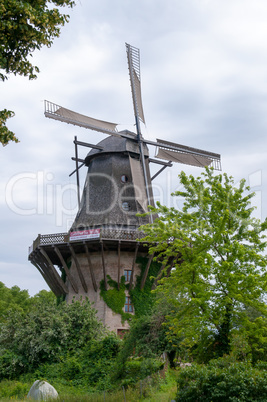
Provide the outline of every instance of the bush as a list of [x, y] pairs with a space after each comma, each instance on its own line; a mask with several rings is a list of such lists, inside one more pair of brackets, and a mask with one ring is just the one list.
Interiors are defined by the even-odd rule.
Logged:
[[229, 363], [229, 359], [218, 359], [218, 361], [212, 361], [207, 366], [197, 365], [181, 370], [177, 380], [178, 390], [176, 400], [178, 402], [210, 402], [225, 401], [246, 402], [253, 401], [262, 402], [267, 400], [267, 373], [254, 367], [249, 363], [239, 362]]
[[78, 389], [84, 392], [96, 390], [107, 390], [112, 388], [114, 384], [110, 380], [110, 373], [114, 371], [114, 367], [117, 355], [122, 341], [112, 333], [110, 333], [102, 339], [95, 339], [90, 341], [82, 348], [72, 351], [66, 355], [60, 357], [60, 361], [55, 363], [46, 363], [40, 364], [34, 372], [22, 376], [27, 380], [32, 379], [41, 378], [60, 387], [66, 387]]
[[38, 304], [29, 313], [25, 314], [18, 311], [11, 312], [7, 322], [0, 323], [0, 379], [6, 378], [11, 379], [16, 378], [23, 373], [35, 371], [42, 364], [49, 364], [58, 362], [63, 358], [86, 346], [90, 342], [94, 340], [99, 340], [104, 336], [105, 332], [103, 325], [97, 319], [95, 310], [91, 306], [89, 302], [81, 302], [77, 301], [70, 304], [62, 303], [58, 306], [54, 303]]
[[81, 353], [82, 367], [82, 374], [85, 381], [91, 386], [96, 386], [99, 390], [105, 389], [109, 389], [113, 386], [110, 381], [110, 373], [114, 371], [114, 367], [118, 353], [120, 348], [121, 340], [113, 334], [111, 333], [106, 336], [106, 337], [99, 341], [90, 341]]
[[124, 372], [125, 379], [123, 382], [131, 384], [133, 384], [141, 380], [158, 371], [163, 368], [163, 363], [162, 361], [158, 359], [149, 358], [143, 359], [145, 358], [134, 358], [126, 362]]

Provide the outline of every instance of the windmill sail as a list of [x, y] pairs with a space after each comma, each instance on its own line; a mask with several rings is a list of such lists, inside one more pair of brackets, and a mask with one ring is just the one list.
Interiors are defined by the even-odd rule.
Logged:
[[118, 136], [118, 133], [116, 129], [117, 124], [101, 120], [96, 119], [77, 113], [66, 108], [60, 106], [48, 101], [45, 101], [45, 116], [54, 119], [62, 121], [71, 124], [79, 126], [108, 134]]
[[174, 162], [190, 165], [201, 167], [208, 166], [212, 163], [212, 160], [206, 157], [201, 156], [188, 153], [177, 152], [175, 151], [159, 148], [156, 157], [162, 159], [163, 159]]
[[170, 161], [199, 167], [212, 166], [219, 171], [221, 168], [220, 155], [215, 153], [186, 146], [170, 142], [163, 140], [157, 139], [157, 152], [155, 156], [158, 158], [163, 159]]
[[128, 63], [130, 77], [132, 94], [133, 99], [133, 103], [135, 115], [138, 118], [145, 124], [145, 121], [142, 103], [141, 92], [141, 85], [140, 62], [140, 50], [128, 44], [126, 44]]
[[[149, 205], [151, 205], [150, 199], [150, 195], [148, 187], [148, 179], [146, 170], [144, 152], [140, 124], [140, 120], [145, 124], [141, 95], [141, 85], [140, 62], [140, 50], [128, 44], [126, 44], [127, 57], [130, 77], [132, 96], [133, 102], [134, 112], [136, 124], [137, 136], [138, 141], [143, 172], [144, 177], [147, 200]], [[153, 218], [151, 214], [150, 217], [151, 223], [153, 222]]]
[[146, 193], [144, 189], [145, 189], [145, 183], [144, 176], [142, 173], [142, 169], [139, 160], [131, 157], [130, 159], [130, 163], [132, 175], [133, 183], [135, 190], [135, 194], [137, 202], [139, 203], [142, 209], [146, 212], [148, 212], [148, 201], [145, 196]]

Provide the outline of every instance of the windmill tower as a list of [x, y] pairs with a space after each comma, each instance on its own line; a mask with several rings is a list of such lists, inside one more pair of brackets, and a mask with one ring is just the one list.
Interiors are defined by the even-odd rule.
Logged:
[[[39, 235], [29, 250], [29, 259], [39, 271], [56, 296], [62, 296], [69, 302], [74, 298], [88, 297], [95, 307], [102, 322], [112, 330], [119, 332], [128, 327], [127, 321], [123, 323], [121, 314], [114, 312], [103, 297], [104, 292], [109, 290], [111, 280], [116, 283], [119, 291], [122, 277], [127, 282], [123, 311], [131, 314], [135, 311], [130, 299], [130, 292], [134, 288], [138, 275], [141, 289], [145, 286], [153, 256], [147, 258], [146, 268], [142, 271], [136, 260], [138, 256], [147, 257], [148, 245], [139, 241], [144, 235], [138, 231], [140, 225], [152, 222], [153, 216], [140, 217], [136, 214], [148, 212], [148, 206], [153, 204], [152, 180], [173, 162], [202, 167], [212, 165], [216, 169], [220, 169], [220, 155], [162, 140], [150, 141], [143, 138], [141, 131], [141, 123], [145, 123], [141, 96], [140, 54], [138, 49], [126, 44], [127, 55], [136, 128], [136, 133], [128, 131], [117, 131], [117, 124], [95, 119], [75, 112], [45, 100], [45, 116], [57, 120], [106, 134], [109, 136], [97, 144], [78, 141], [76, 135], [74, 140], [76, 169], [70, 175], [76, 173], [79, 210], [69, 232], [49, 235]], [[79, 171], [84, 165], [88, 168], [81, 200]], [[78, 157], [79, 146], [92, 148], [84, 159]], [[149, 163], [157, 163], [161, 167], [154, 176], [150, 176]], [[156, 147], [156, 159], [149, 156], [148, 145]]]

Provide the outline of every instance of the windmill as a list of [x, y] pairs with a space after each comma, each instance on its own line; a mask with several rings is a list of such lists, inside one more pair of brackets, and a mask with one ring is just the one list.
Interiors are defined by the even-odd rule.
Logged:
[[[121, 275], [125, 275], [129, 283], [129, 292], [134, 285], [136, 276], [140, 271], [136, 259], [137, 255], [147, 255], [147, 245], [138, 242], [142, 234], [137, 230], [141, 225], [153, 220], [153, 216], [137, 216], [137, 213], [149, 212], [148, 206], [153, 204], [152, 180], [166, 168], [172, 166], [173, 162], [202, 167], [209, 166], [220, 169], [220, 155], [210, 152], [159, 139], [155, 141], [146, 140], [141, 133], [141, 124], [145, 123], [141, 94], [140, 51], [136, 48], [126, 43], [127, 56], [135, 120], [136, 132], [126, 130], [118, 131], [116, 123], [95, 119], [75, 112], [51, 102], [45, 100], [45, 117], [106, 134], [109, 136], [97, 144], [78, 141], [76, 135], [74, 139], [75, 151], [75, 169], [70, 175], [76, 173], [78, 201], [78, 212], [69, 232], [53, 235], [39, 235], [30, 249], [29, 258], [43, 276], [50, 287], [57, 296], [65, 296], [68, 301], [74, 296], [86, 296], [94, 302], [101, 320], [112, 329], [119, 331], [126, 327], [121, 323], [120, 317], [116, 317], [100, 298], [99, 281], [104, 281], [105, 289], [108, 289], [108, 276], [116, 280], [119, 286]], [[88, 167], [82, 198], [80, 200], [80, 186], [79, 171], [84, 165]], [[83, 160], [78, 154], [78, 146], [88, 147], [92, 149]], [[152, 260], [150, 255], [145, 270], [142, 275], [141, 286], [144, 286]], [[155, 163], [161, 166], [157, 173], [150, 177], [149, 163]], [[155, 159], [149, 156], [148, 145], [156, 148]], [[129, 304], [124, 307], [130, 312], [133, 308]], [[63, 280], [55, 267], [63, 273]], [[129, 294], [125, 297], [129, 302]]]

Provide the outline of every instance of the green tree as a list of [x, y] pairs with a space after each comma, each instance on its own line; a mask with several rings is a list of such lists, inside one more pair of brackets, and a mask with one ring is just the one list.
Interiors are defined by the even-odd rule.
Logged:
[[[155, 252], [158, 258], [171, 272], [160, 280], [157, 290], [160, 294], [163, 303], [167, 300], [177, 309], [177, 313], [168, 315], [169, 338], [175, 337], [183, 340], [183, 344], [190, 349], [200, 347], [205, 351], [209, 348], [218, 356], [229, 353], [231, 345], [231, 337], [237, 332], [248, 336], [259, 333], [258, 339], [266, 343], [267, 335], [265, 319], [267, 310], [263, 297], [266, 291], [266, 258], [263, 254], [266, 244], [264, 231], [267, 225], [267, 221], [262, 222], [252, 217], [253, 210], [251, 199], [254, 195], [246, 185], [245, 180], [241, 180], [238, 186], [234, 186], [234, 179], [226, 174], [215, 175], [213, 169], [206, 168], [201, 177], [188, 176], [183, 172], [179, 175], [183, 190], [175, 192], [174, 196], [183, 198], [183, 209], [168, 208], [157, 203], [157, 207], [151, 209], [151, 213], [160, 215], [154, 223], [141, 227], [146, 234], [145, 241], [151, 242], [150, 253]], [[252, 320], [248, 312], [249, 307], [258, 313]]]
[[99, 322], [96, 316], [96, 312], [88, 301], [77, 301], [70, 304], [63, 302], [59, 305], [56, 305], [55, 301], [46, 297], [41, 297], [27, 314], [17, 310], [9, 311], [9, 319], [4, 322], [0, 323], [0, 378], [14, 378], [20, 374], [36, 369], [40, 364], [45, 363], [49, 364], [55, 362], [59, 362], [62, 358], [74, 353], [78, 350], [85, 347], [89, 342], [101, 339], [105, 334], [105, 330], [101, 322]]
[[[6, 74], [12, 73], [30, 77], [28, 79], [35, 79], [40, 69], [36, 66], [32, 65], [29, 60], [34, 50], [39, 49], [43, 46], [51, 47], [54, 39], [60, 35], [60, 27], [64, 25], [68, 20], [69, 16], [65, 14], [60, 14], [59, 8], [64, 6], [73, 7], [75, 3], [73, 0], [28, 0], [24, 1], [12, 0], [0, 0], [0, 68], [3, 72], [0, 71], [0, 80], [4, 81], [8, 78]], [[7, 119], [14, 116], [14, 112], [5, 109], [0, 112], [0, 141], [3, 145], [7, 145], [9, 141], [19, 142], [14, 133], [7, 128], [6, 123]]]
[[28, 309], [30, 305], [30, 298], [29, 294], [27, 290], [21, 290], [18, 286], [14, 286], [9, 289], [0, 281], [0, 292], [1, 296], [0, 301], [0, 322], [8, 319], [9, 310], [15, 310], [24, 311]]
[[10, 288], [6, 287], [1, 281], [0, 283], [0, 292], [1, 296], [0, 301], [0, 322], [8, 321], [11, 311], [16, 311], [20, 313], [28, 313], [31, 309], [37, 305], [46, 304], [56, 304], [56, 298], [54, 294], [50, 291], [42, 290], [37, 294], [31, 298], [27, 290], [21, 290], [18, 286], [14, 286]]

